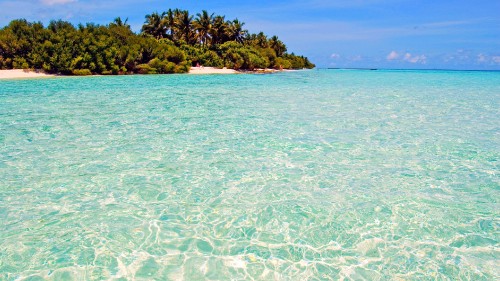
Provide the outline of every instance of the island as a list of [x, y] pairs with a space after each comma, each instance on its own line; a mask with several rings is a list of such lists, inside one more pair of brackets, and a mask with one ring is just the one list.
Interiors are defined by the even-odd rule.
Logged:
[[0, 30], [0, 69], [14, 69], [35, 70], [39, 73], [82, 76], [87, 75], [159, 74], [176, 73], [188, 73], [192, 66], [200, 72], [202, 67], [219, 68], [221, 73], [229, 73], [233, 70], [243, 71], [301, 69], [314, 67], [307, 57], [288, 53], [286, 45], [276, 36], [269, 37], [262, 32], [251, 33], [243, 28], [244, 23], [237, 19], [228, 20], [223, 16], [210, 13], [205, 10], [195, 16], [186, 10], [170, 9], [162, 13], [153, 13], [145, 16], [145, 21], [140, 33], [133, 33], [127, 19], [117, 18], [106, 26], [92, 23], [74, 25], [69, 22], [61, 20], [53, 20], [46, 26], [40, 22], [29, 22], [24, 19], [14, 20]]

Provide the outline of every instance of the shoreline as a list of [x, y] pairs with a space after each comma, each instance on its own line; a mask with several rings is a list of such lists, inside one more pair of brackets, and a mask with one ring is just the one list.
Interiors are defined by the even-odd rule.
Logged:
[[287, 71], [291, 71], [289, 70], [279, 70], [267, 68], [266, 69], [244, 70], [237, 70], [225, 68], [205, 67], [202, 66], [198, 67], [191, 67], [190, 71], [186, 74], [267, 74], [280, 72]]
[[13, 69], [9, 69], [7, 70], [0, 70], [0, 80], [7, 79], [14, 79], [35, 78], [45, 78], [56, 77], [56, 75], [44, 73], [46, 72], [39, 70], [35, 70]]
[[[291, 70], [262, 69], [250, 70], [237, 70], [225, 68], [205, 67], [191, 67], [190, 71], [184, 74], [193, 75], [198, 75], [221, 74], [270, 74], [280, 72], [289, 71], [293, 71]], [[24, 79], [41, 78], [66, 77], [71, 77], [71, 75], [66, 76], [64, 75], [58, 75], [45, 73], [43, 70], [36, 70], [14, 69], [9, 69], [7, 70], [0, 70], [0, 80]], [[89, 75], [92, 76], [101, 76], [99, 75]]]
[[240, 73], [240, 72], [233, 69], [223, 68], [221, 69], [213, 67], [206, 67], [200, 66], [202, 67], [191, 67], [189, 72], [187, 74], [193, 75], [208, 74], [236, 74]]

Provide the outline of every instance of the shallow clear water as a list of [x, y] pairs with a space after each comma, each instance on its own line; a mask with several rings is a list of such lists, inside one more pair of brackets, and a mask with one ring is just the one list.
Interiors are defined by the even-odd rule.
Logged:
[[316, 70], [264, 75], [180, 75], [70, 78], [0, 81], [0, 280], [87, 280], [120, 278], [142, 280], [341, 280], [438, 279], [491, 280], [500, 278], [500, 168], [500, 72], [367, 71]]

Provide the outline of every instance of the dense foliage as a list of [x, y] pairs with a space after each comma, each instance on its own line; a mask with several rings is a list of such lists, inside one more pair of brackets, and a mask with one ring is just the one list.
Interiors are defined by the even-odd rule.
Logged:
[[14, 20], [7, 26], [0, 30], [0, 69], [22, 68], [27, 69], [42, 69], [50, 73], [57, 73], [75, 75], [139, 73], [144, 74], [167, 73], [186, 73], [192, 65], [199, 65], [238, 69], [275, 68], [294, 69], [315, 67], [305, 57], [287, 53], [287, 47], [275, 36], [269, 38], [262, 33], [252, 34], [242, 28], [244, 24], [238, 20], [226, 21], [224, 16], [215, 16], [204, 11], [195, 17], [187, 11], [175, 9], [161, 14], [155, 13], [147, 16], [140, 34], [135, 34], [127, 23], [120, 18], [106, 26], [91, 24], [73, 26], [70, 22], [60, 21], [53, 21], [45, 28], [42, 23], [32, 23], [25, 20]]

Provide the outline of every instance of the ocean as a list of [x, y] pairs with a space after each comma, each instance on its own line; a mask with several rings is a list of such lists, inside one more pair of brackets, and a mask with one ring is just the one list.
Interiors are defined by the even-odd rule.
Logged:
[[500, 72], [381, 70], [314, 70], [261, 75], [176, 75], [72, 77], [0, 81], [0, 280], [411, 280], [500, 280]]

